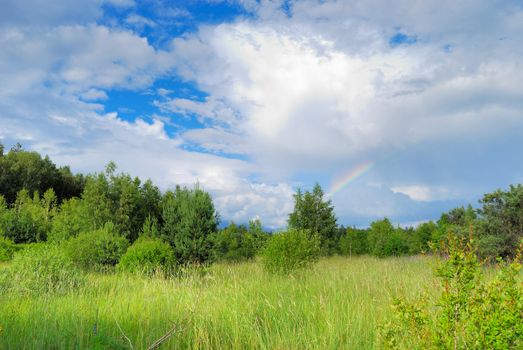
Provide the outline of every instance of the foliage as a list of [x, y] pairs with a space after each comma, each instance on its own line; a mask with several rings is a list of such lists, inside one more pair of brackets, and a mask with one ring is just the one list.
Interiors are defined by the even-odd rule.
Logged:
[[356, 255], [360, 255], [369, 253], [368, 235], [368, 231], [363, 229], [357, 229], [353, 227], [348, 227], [346, 231], [345, 235], [341, 237], [339, 242], [340, 248], [340, 253], [343, 255], [350, 255], [348, 256]]
[[416, 254], [422, 252], [427, 252], [430, 248], [429, 246], [432, 238], [437, 229], [437, 225], [433, 221], [429, 221], [421, 224], [418, 226], [416, 228], [413, 232], [409, 242], [409, 253]]
[[55, 242], [64, 241], [77, 236], [82, 232], [85, 232], [91, 229], [85, 208], [85, 203], [76, 198], [72, 198], [64, 201], [55, 214], [52, 221], [52, 228], [48, 235], [48, 241]]
[[217, 231], [218, 219], [211, 196], [197, 186], [193, 189], [183, 188], [177, 186], [174, 192], [168, 191], [163, 198], [163, 211], [162, 218], [164, 223], [163, 230], [163, 237], [173, 246], [178, 263], [183, 264], [198, 264], [205, 263], [211, 260], [213, 254], [212, 239], [213, 234]]
[[[44, 193], [43, 199], [36, 191], [32, 199], [26, 190], [21, 190], [17, 195], [13, 208], [9, 210], [4, 209], [0, 209], [0, 226], [2, 229], [2, 234], [16, 243], [27, 243], [44, 241], [47, 239], [47, 235], [51, 228], [51, 221], [56, 204], [56, 197], [53, 190], [51, 189]], [[1, 202], [0, 206], [4, 206]]]
[[[481, 201], [483, 207], [478, 211], [481, 216], [480, 227], [480, 236], [482, 240], [480, 248], [482, 255], [490, 255], [506, 257], [513, 257], [519, 242], [523, 237], [523, 185], [520, 184], [515, 186], [511, 185], [507, 191], [498, 190], [484, 195]], [[490, 249], [487, 254], [482, 251], [486, 249]]]
[[337, 232], [337, 220], [330, 200], [324, 200], [324, 195], [320, 186], [317, 182], [312, 191], [307, 191], [303, 194], [299, 188], [294, 197], [294, 210], [289, 216], [288, 224], [290, 228], [300, 230], [308, 230], [313, 234], [318, 236], [320, 242], [322, 254], [330, 254], [334, 253], [336, 249], [335, 245]]
[[[64, 199], [79, 196], [83, 188], [84, 182], [83, 176], [79, 175], [74, 176], [68, 167], [57, 168], [47, 156], [43, 158], [36, 152], [23, 151], [19, 144], [14, 147], [6, 154], [0, 153], [0, 194], [4, 195], [7, 203], [11, 205], [15, 202], [18, 192], [24, 189], [29, 193], [37, 192], [41, 195], [48, 189], [53, 188], [60, 202]], [[3, 151], [3, 147], [0, 143], [0, 147]]]
[[373, 222], [370, 227], [368, 234], [369, 253], [379, 257], [394, 256], [402, 255], [408, 253], [408, 249], [409, 249], [405, 232], [400, 228], [394, 228], [389, 220], [386, 217], [385, 219]]
[[169, 272], [172, 268], [174, 264], [174, 253], [170, 245], [157, 238], [145, 237], [141, 237], [128, 248], [126, 252], [121, 258], [117, 266], [117, 270], [135, 273], [151, 274], [157, 272]]
[[232, 222], [228, 226], [217, 233], [214, 240], [214, 246], [215, 254], [218, 260], [232, 261], [236, 262], [253, 258], [256, 252], [254, 237], [252, 235], [244, 225], [239, 226]]
[[1, 236], [0, 237], [0, 262], [8, 261], [12, 259], [15, 252], [19, 250], [17, 246], [10, 240]]
[[148, 180], [142, 185], [140, 180], [127, 174], [115, 174], [116, 168], [115, 163], [108, 163], [105, 173], [96, 174], [88, 177], [82, 197], [89, 231], [98, 229], [111, 220], [120, 233], [131, 242], [137, 239], [147, 217], [157, 221], [159, 219], [161, 195], [157, 187]]
[[267, 244], [262, 254], [264, 266], [270, 273], [287, 274], [297, 270], [311, 266], [317, 260], [320, 253], [320, 240], [316, 235], [304, 230], [290, 229], [287, 231], [273, 235]]
[[2, 289], [5, 289], [12, 293], [32, 293], [36, 294], [49, 293], [62, 293], [70, 291], [82, 285], [83, 281], [83, 276], [65, 253], [59, 246], [39, 243], [40, 244], [34, 244], [16, 253], [7, 271], [7, 277], [2, 283]]
[[509, 264], [501, 262], [501, 267], [494, 279], [486, 282], [484, 275], [472, 243], [450, 236], [448, 249], [445, 253], [448, 257], [435, 272], [440, 281], [439, 297], [436, 303], [430, 303], [426, 300], [410, 303], [403, 299], [397, 299], [394, 303], [396, 318], [385, 326], [383, 334], [384, 345], [389, 348], [452, 349], [468, 348], [473, 349], [520, 349], [523, 345], [523, 288], [517, 279], [521, 266], [521, 249], [514, 261]]
[[256, 254], [262, 251], [271, 236], [270, 233], [263, 230], [261, 222], [259, 219], [249, 220], [248, 233], [252, 236], [255, 253]]
[[460, 237], [468, 237], [470, 233], [471, 228], [477, 224], [478, 216], [475, 210], [469, 205], [466, 207], [458, 207], [451, 210], [449, 212], [443, 213], [437, 223], [437, 228], [432, 232], [431, 241], [434, 243], [444, 243], [448, 237], [448, 233], [450, 232], [454, 235]]
[[159, 238], [160, 236], [160, 232], [158, 228], [157, 221], [156, 219], [148, 215], [143, 224], [142, 229], [140, 232], [140, 238], [144, 237], [151, 238]]
[[112, 223], [106, 223], [103, 228], [94, 231], [82, 233], [76, 237], [69, 240], [66, 245], [68, 253], [74, 263], [81, 268], [87, 270], [105, 270], [116, 265], [122, 256], [126, 252], [128, 245], [128, 241], [123, 237], [117, 234], [115, 227]]

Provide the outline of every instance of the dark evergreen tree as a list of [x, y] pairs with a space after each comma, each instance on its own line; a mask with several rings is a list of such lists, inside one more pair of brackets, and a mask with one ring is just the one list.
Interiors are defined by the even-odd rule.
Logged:
[[178, 263], [204, 263], [210, 261], [213, 255], [213, 234], [217, 231], [218, 219], [211, 196], [197, 186], [193, 189], [184, 188], [177, 186], [174, 192], [169, 191], [165, 195], [163, 201], [163, 210], [162, 217], [164, 225], [162, 230], [164, 239], [168, 241], [173, 247]]

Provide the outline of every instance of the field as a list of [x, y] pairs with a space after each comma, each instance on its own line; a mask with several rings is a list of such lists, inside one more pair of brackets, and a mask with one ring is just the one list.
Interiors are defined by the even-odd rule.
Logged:
[[31, 298], [15, 295], [2, 295], [0, 302], [0, 349], [117, 349], [124, 348], [145, 349], [169, 331], [174, 333], [160, 348], [188, 349], [376, 349], [377, 328], [391, 315], [390, 304], [393, 297], [400, 294], [414, 296], [431, 289], [434, 279], [432, 273], [435, 261], [425, 257], [410, 257], [382, 259], [367, 257], [344, 258], [340, 257], [324, 258], [311, 270], [301, 272], [293, 276], [276, 276], [266, 273], [258, 262], [213, 265], [206, 273], [189, 273], [185, 277], [173, 279], [149, 278], [121, 274], [90, 274], [86, 287], [65, 295], [40, 296]]

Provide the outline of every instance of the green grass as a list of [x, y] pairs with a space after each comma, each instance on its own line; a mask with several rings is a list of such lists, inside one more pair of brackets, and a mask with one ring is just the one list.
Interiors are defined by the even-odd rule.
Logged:
[[30, 298], [16, 295], [0, 295], [0, 349], [88, 349], [125, 348], [144, 349], [174, 327], [175, 333], [161, 348], [186, 349], [377, 349], [376, 334], [378, 325], [391, 315], [390, 305], [392, 297], [401, 294], [413, 297], [433, 286], [433, 260], [425, 257], [414, 257], [379, 259], [369, 257], [351, 258], [334, 257], [320, 260], [312, 270], [303, 271], [293, 276], [274, 276], [265, 272], [259, 263], [253, 262], [233, 265], [219, 264], [212, 266], [207, 274], [191, 274], [186, 277], [167, 280], [159, 278], [145, 278], [122, 274], [104, 275], [89, 274], [87, 286], [65, 295], [38, 296]]

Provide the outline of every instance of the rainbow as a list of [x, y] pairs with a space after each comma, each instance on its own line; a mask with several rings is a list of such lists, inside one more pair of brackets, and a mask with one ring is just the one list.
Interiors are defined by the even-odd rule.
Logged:
[[330, 190], [326, 196], [328, 197], [332, 197], [352, 182], [363, 175], [370, 170], [374, 166], [374, 162], [368, 161], [358, 165], [338, 180], [333, 182]]

